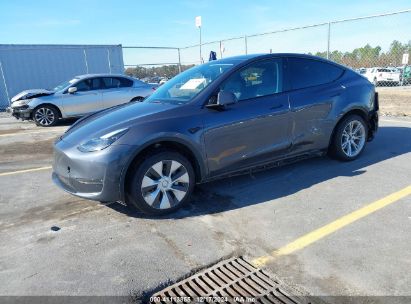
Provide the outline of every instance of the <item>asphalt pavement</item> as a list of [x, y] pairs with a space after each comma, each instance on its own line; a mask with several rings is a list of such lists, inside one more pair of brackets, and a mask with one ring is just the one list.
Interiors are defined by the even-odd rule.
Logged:
[[[165, 217], [150, 218], [138, 213], [131, 213], [122, 205], [115, 203], [105, 205], [71, 196], [54, 186], [51, 180], [52, 142], [66, 129], [67, 125], [45, 130], [4, 117], [0, 119], [0, 264], [0, 295], [138, 295], [144, 292], [157, 289], [220, 260], [234, 256], [244, 256], [250, 260], [272, 255], [276, 250], [325, 225], [411, 185], [411, 119], [391, 117], [382, 119], [379, 132], [358, 160], [346, 163], [327, 158], [317, 158], [258, 173], [216, 181], [196, 187], [193, 201], [184, 209]], [[411, 195], [406, 195], [386, 206], [299, 248], [291, 253], [271, 258], [261, 266], [291, 285], [313, 295], [330, 296], [411, 296]], [[376, 298], [383, 303], [385, 298]]]

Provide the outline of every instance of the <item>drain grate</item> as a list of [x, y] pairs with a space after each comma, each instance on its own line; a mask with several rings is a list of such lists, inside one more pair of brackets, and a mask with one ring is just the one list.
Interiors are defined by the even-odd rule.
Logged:
[[272, 278], [262, 270], [254, 267], [243, 258], [233, 258], [219, 263], [188, 278], [164, 289], [151, 297], [149, 301], [157, 303], [199, 303], [203, 302], [214, 303], [222, 302], [235, 303], [258, 303], [267, 304], [272, 303], [291, 304], [310, 303], [304, 298], [296, 295], [295, 291], [283, 286], [283, 284]]

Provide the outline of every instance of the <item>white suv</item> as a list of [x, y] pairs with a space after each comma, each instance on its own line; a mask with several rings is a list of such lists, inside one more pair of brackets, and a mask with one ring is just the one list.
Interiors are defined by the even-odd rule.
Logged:
[[396, 70], [389, 68], [382, 68], [377, 67], [373, 68], [367, 69], [367, 72], [365, 73], [365, 77], [376, 86], [383, 84], [391, 86], [395, 86], [400, 84], [400, 72]]

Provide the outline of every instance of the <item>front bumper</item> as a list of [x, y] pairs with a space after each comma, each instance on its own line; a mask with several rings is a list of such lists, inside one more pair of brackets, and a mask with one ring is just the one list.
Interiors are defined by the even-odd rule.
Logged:
[[6, 108], [6, 112], [11, 114], [13, 116], [18, 119], [23, 119], [23, 120], [27, 119], [31, 119], [31, 117], [32, 109], [31, 109], [26, 105], [27, 106], [15, 107], [10, 107]]
[[76, 145], [72, 145], [62, 140], [55, 143], [52, 179], [54, 183], [65, 191], [80, 197], [100, 201], [119, 201], [123, 200], [123, 196], [121, 184], [121, 175], [123, 170], [132, 151], [133, 147], [126, 145], [113, 145], [101, 151], [85, 153], [79, 151]]

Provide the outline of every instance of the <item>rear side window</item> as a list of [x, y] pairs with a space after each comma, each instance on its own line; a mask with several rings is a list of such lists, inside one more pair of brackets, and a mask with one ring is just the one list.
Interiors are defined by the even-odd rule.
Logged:
[[339, 78], [342, 74], [344, 70], [336, 66], [320, 61], [302, 58], [289, 58], [290, 75], [291, 85], [292, 89], [298, 89], [315, 86], [332, 82]]
[[105, 77], [104, 79], [103, 77], [104, 87], [107, 89], [115, 88], [130, 87], [133, 85], [133, 81], [130, 80], [126, 78], [116, 77]]
[[386, 69], [377, 69], [378, 72], [392, 72], [392, 70]]
[[129, 79], [125, 78], [124, 78], [118, 77], [120, 78], [115, 78], [118, 79], [120, 83], [120, 87], [131, 87], [133, 85], [133, 81]]

